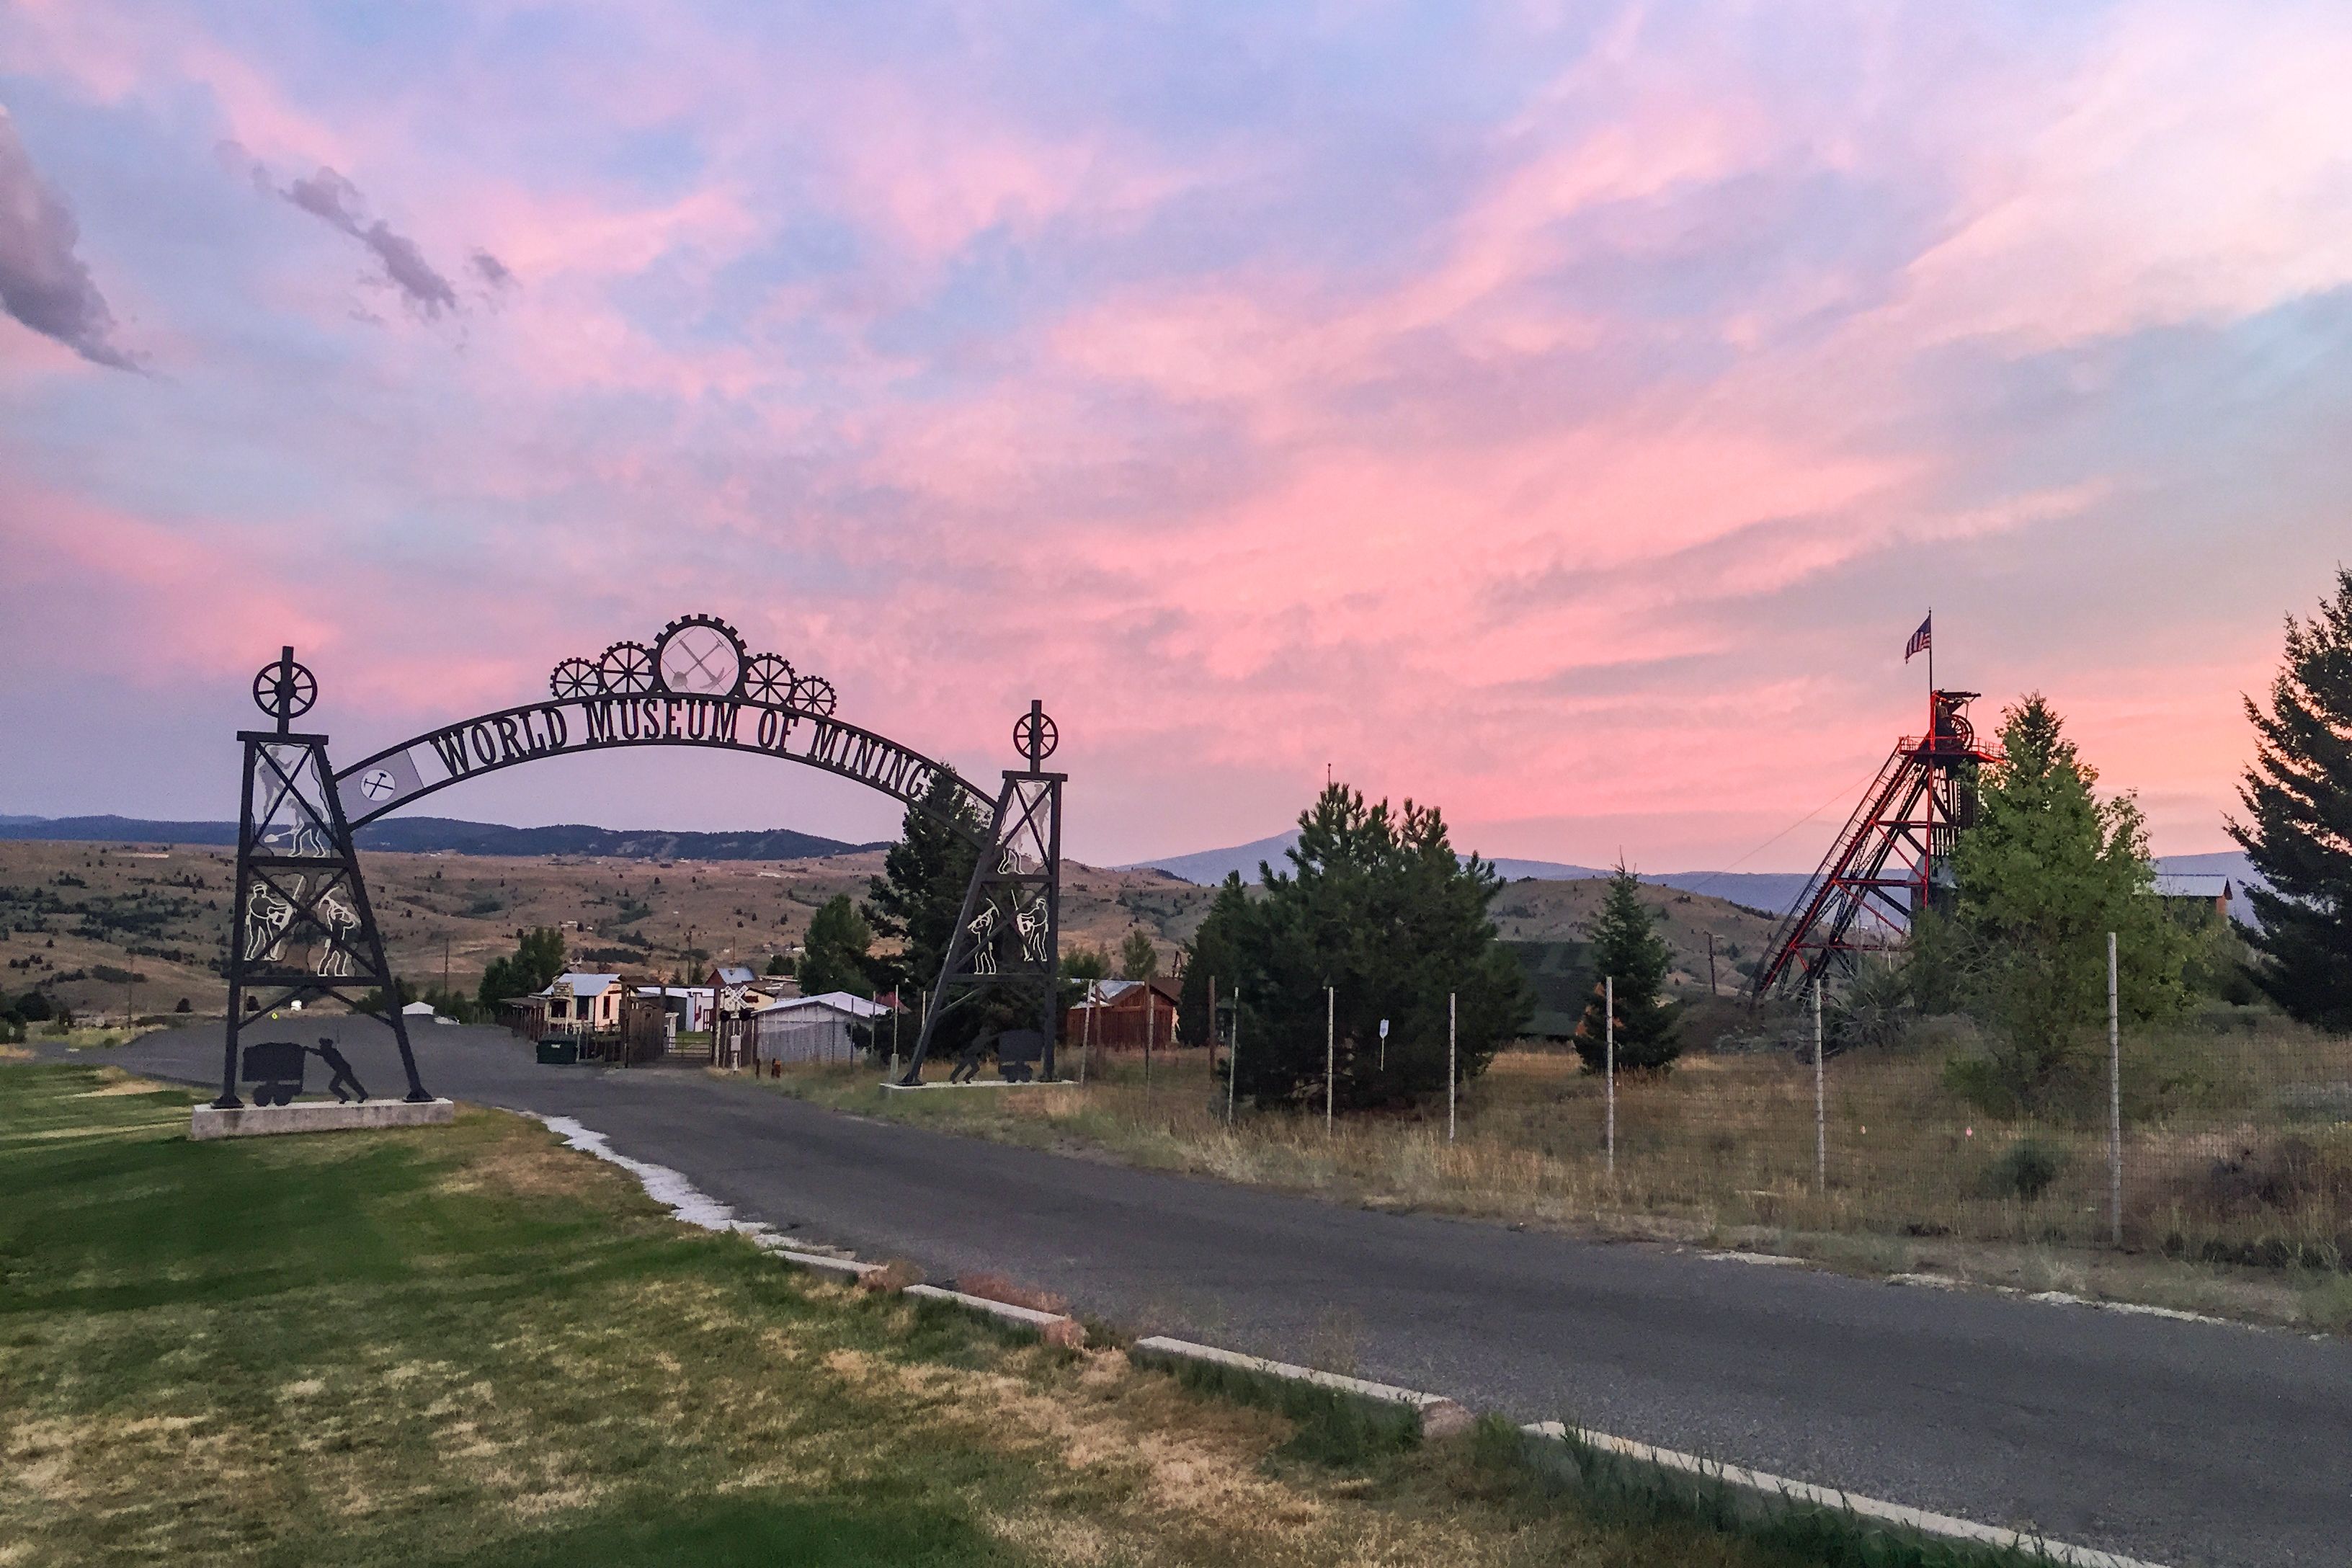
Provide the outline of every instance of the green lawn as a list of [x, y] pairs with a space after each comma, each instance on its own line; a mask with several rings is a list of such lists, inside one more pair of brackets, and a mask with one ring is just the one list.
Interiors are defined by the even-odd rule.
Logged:
[[103, 1068], [0, 1065], [0, 1565], [131, 1563], [525, 1564], [637, 1563], [1682, 1563], [1750, 1568], [1846, 1560], [1841, 1550], [1770, 1546], [1665, 1516], [1551, 1496], [1493, 1458], [1496, 1436], [1428, 1447], [1310, 1431], [1316, 1418], [1192, 1390], [1113, 1351], [1077, 1353], [1013, 1341], [945, 1307], [852, 1289], [778, 1266], [740, 1238], [690, 1232], [667, 1218], [617, 1170], [562, 1149], [535, 1123], [467, 1109], [453, 1128], [194, 1143], [184, 1137], [191, 1097]]

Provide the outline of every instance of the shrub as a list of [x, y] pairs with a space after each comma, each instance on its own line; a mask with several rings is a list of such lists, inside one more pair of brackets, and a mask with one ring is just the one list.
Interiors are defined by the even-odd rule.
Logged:
[[1986, 1169], [1982, 1183], [1986, 1196], [1997, 1198], [2015, 1197], [2030, 1202], [2037, 1199], [2053, 1184], [2068, 1162], [2064, 1152], [2031, 1138], [2019, 1140]]

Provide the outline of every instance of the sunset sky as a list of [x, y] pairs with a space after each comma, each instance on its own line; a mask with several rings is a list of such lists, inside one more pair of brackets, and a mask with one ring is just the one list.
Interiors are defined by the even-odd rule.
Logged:
[[[2238, 695], [2267, 685], [2286, 614], [2314, 609], [2352, 540], [2352, 7], [2334, 4], [1692, 5], [185, 5], [7, 0], [0, 41], [0, 648], [8, 658], [0, 812], [231, 817], [251, 672], [289, 640], [318, 673], [339, 758], [544, 692], [551, 665], [705, 610], [839, 687], [843, 715], [992, 780], [1032, 695], [1059, 721], [1074, 855], [1109, 863], [1255, 838], [1285, 827], [1326, 774], [1443, 805], [1466, 848], [1646, 868], [1808, 868], [1896, 734], [1920, 727], [1926, 673], [1902, 646], [1932, 605], [1944, 684], [2053, 699], [2109, 785], [2137, 789], [2164, 853], [2215, 849], [2250, 742]], [[485, 820], [888, 835], [889, 804], [802, 769], [688, 752], [527, 767], [437, 797], [425, 810]]]

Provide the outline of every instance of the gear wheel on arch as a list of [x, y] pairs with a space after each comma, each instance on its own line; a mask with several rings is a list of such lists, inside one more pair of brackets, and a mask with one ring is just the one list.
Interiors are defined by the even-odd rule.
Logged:
[[720, 697], [736, 695], [741, 690], [747, 664], [747, 647], [733, 626], [713, 616], [691, 615], [675, 619], [666, 627], [653, 647], [654, 675], [662, 689], [682, 696]]
[[596, 663], [604, 691], [622, 695], [642, 695], [654, 690], [656, 667], [652, 652], [641, 643], [622, 640], [609, 647]]

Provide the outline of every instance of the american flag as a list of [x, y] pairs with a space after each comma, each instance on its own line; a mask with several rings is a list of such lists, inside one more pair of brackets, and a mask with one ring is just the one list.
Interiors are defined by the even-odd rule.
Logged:
[[1932, 648], [1932, 612], [1912, 636], [1906, 645], [1905, 658], [1906, 665], [1914, 656]]

